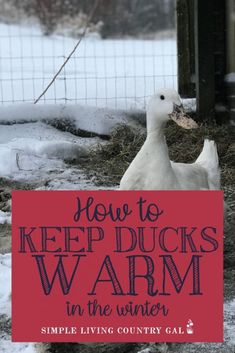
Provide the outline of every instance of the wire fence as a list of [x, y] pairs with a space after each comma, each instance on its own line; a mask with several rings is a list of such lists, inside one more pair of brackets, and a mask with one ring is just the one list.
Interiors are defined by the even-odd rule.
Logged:
[[[157, 34], [149, 39], [132, 38], [109, 39], [101, 39], [97, 33], [93, 32], [84, 38], [75, 53], [42, 99], [39, 103], [77, 103], [100, 107], [107, 107], [127, 109], [136, 108], [144, 108], [146, 101], [158, 87], [177, 87], [177, 51], [175, 35], [174, 31], [165, 31]], [[0, 104], [5, 105], [23, 102], [33, 102], [42, 92], [58, 70], [77, 42], [78, 38], [73, 38], [65, 33], [60, 34], [44, 35], [39, 25], [33, 23], [25, 25], [0, 23]]]

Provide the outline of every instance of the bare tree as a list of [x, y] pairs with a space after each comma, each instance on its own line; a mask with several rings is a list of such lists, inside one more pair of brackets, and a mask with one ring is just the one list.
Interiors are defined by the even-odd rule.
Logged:
[[[104, 24], [102, 28], [102, 35], [105, 37], [114, 36], [147, 34], [151, 32], [155, 32], [160, 30], [171, 29], [175, 27], [175, 0], [101, 0], [99, 7], [96, 12], [93, 20], [97, 22], [101, 20]], [[24, 0], [20, 1], [14, 0], [7, 0], [13, 3], [19, 8], [23, 8], [25, 12], [37, 16], [46, 35], [52, 33], [61, 20], [64, 15], [74, 18], [81, 12], [87, 15], [94, 4], [95, 0]]]

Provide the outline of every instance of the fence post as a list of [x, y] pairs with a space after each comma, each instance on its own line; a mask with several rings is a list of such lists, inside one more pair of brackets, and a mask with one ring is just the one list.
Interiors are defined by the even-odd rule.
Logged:
[[228, 51], [227, 60], [227, 72], [228, 76], [227, 85], [227, 95], [228, 103], [230, 111], [230, 116], [233, 122], [235, 123], [235, 44], [234, 46], [235, 40], [235, 0], [228, 0], [226, 4], [227, 4], [226, 12], [227, 18], [227, 53]]
[[235, 44], [234, 46], [235, 40], [235, 0], [227, 0], [226, 17], [227, 15], [227, 47], [228, 51], [227, 62], [227, 67], [228, 73], [235, 72]]
[[215, 106], [215, 76], [214, 53], [214, 17], [213, 19], [214, 11], [214, 0], [194, 0], [195, 22], [195, 26], [194, 30], [195, 36], [195, 60], [196, 82], [197, 113], [200, 120], [209, 120], [213, 118]]
[[187, 98], [191, 97], [195, 97], [195, 73], [194, 38], [194, 10], [191, 0], [177, 0], [177, 38], [178, 60], [178, 89], [181, 96]]

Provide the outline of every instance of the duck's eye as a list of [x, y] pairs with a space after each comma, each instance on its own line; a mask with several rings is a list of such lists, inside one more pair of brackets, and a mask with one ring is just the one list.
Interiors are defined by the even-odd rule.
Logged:
[[166, 98], [164, 97], [166, 96], [162, 95], [160, 97], [161, 100], [164, 100]]

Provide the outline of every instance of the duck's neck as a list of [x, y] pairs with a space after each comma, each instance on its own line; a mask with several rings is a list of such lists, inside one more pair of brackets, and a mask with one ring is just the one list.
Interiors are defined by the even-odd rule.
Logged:
[[158, 163], [159, 167], [163, 168], [167, 168], [170, 166], [170, 162], [168, 149], [165, 138], [164, 131], [165, 124], [160, 124], [162, 125], [157, 126], [156, 125], [154, 130], [148, 130], [147, 135], [146, 144], [147, 142], [148, 147], [150, 147], [152, 151], [151, 152], [154, 156], [155, 161]]
[[167, 148], [167, 146], [165, 140], [164, 130], [166, 125], [166, 122], [160, 122], [156, 123], [156, 121], [154, 125], [150, 123], [152, 122], [147, 121], [147, 140], [155, 141], [155, 143], [159, 143], [163, 145]]
[[159, 124], [159, 126], [155, 126], [155, 127], [156, 128], [152, 129], [147, 128], [147, 138], [149, 138], [154, 139], [158, 141], [159, 140], [165, 140], [164, 130], [165, 126], [165, 124]]

